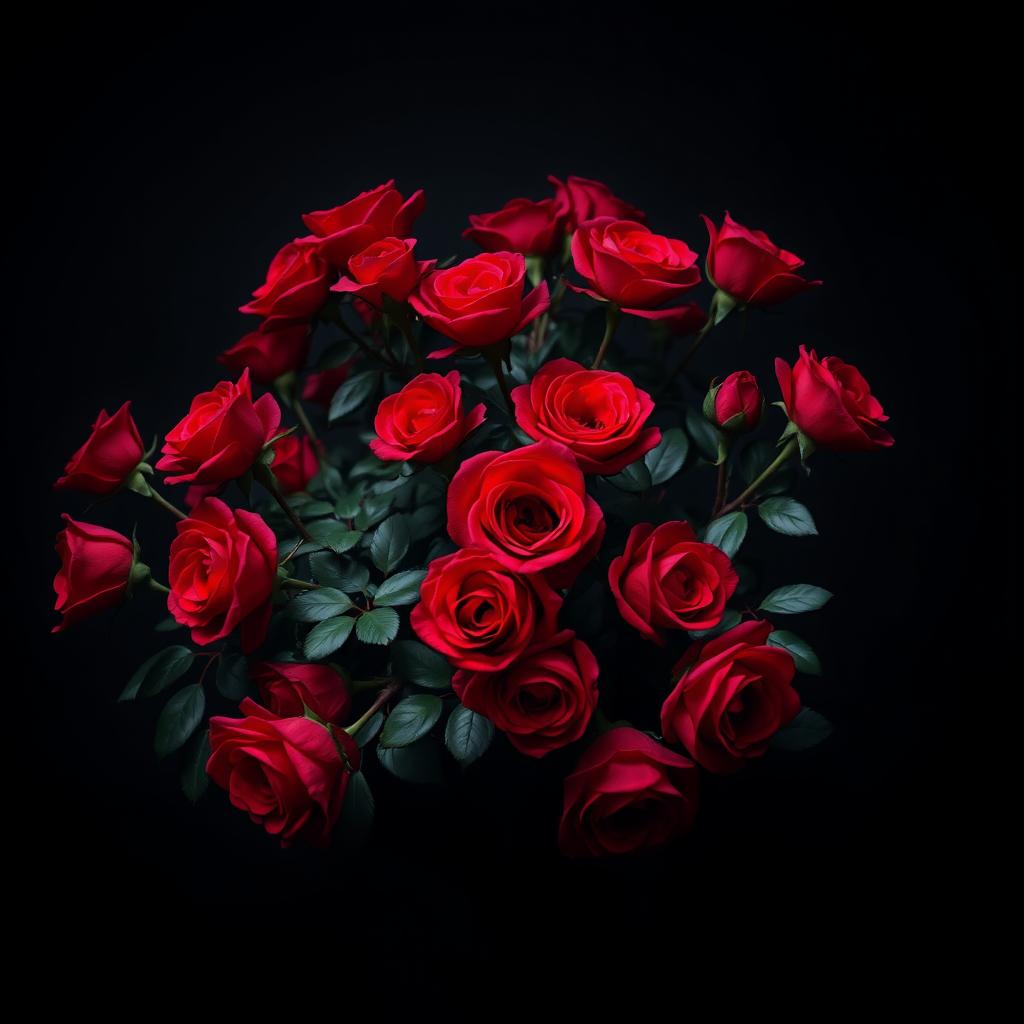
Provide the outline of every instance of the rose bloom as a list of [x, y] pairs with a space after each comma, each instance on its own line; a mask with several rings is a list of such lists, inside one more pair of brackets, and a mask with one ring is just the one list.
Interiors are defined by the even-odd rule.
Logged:
[[564, 231], [558, 205], [554, 199], [535, 201], [523, 198], [511, 199], [497, 212], [469, 215], [471, 227], [463, 231], [463, 237], [476, 242], [483, 250], [491, 252], [516, 252], [525, 255], [549, 255], [561, 248]]
[[567, 587], [598, 551], [606, 527], [599, 504], [586, 494], [584, 478], [569, 448], [547, 439], [523, 448], [507, 452], [485, 451], [466, 460], [451, 481], [447, 496], [448, 533], [459, 546], [481, 548], [490, 552], [498, 562], [510, 570], [529, 574], [544, 572], [554, 587]]
[[408, 234], [413, 222], [426, 206], [423, 190], [418, 190], [406, 200], [393, 186], [395, 181], [391, 180], [384, 184], [360, 194], [352, 200], [331, 209], [313, 212], [303, 215], [303, 222], [317, 239], [318, 252], [335, 268], [344, 269], [351, 257], [365, 249], [372, 243], [385, 238], [402, 238]]
[[334, 395], [350, 374], [355, 361], [353, 359], [319, 372], [311, 373], [306, 377], [301, 396], [303, 401], [310, 401], [325, 408], [329, 407]]
[[432, 560], [420, 591], [421, 597], [410, 613], [411, 626], [423, 642], [446, 657], [455, 666], [466, 669], [493, 672], [502, 670], [521, 657], [528, 648], [541, 645], [555, 636], [557, 613], [563, 601], [542, 577], [521, 575], [510, 572], [487, 553], [479, 550], [465, 549]]
[[587, 857], [622, 854], [663, 845], [689, 830], [696, 813], [698, 798], [698, 770], [691, 760], [663, 747], [646, 734], [629, 727], [615, 727], [597, 737], [564, 783], [564, 807], [559, 832], [559, 847], [566, 856]]
[[302, 368], [308, 356], [310, 347], [310, 325], [305, 322], [294, 323], [269, 321], [264, 323], [260, 328], [247, 334], [235, 345], [218, 356], [218, 362], [237, 372], [248, 369], [253, 380], [268, 387], [279, 377]]
[[284, 495], [305, 491], [309, 483], [318, 472], [320, 467], [316, 449], [310, 439], [305, 435], [292, 433], [281, 438], [274, 443], [274, 458], [270, 467]]
[[512, 392], [516, 421], [525, 433], [537, 440], [548, 438], [563, 444], [571, 450], [581, 470], [589, 474], [614, 475], [640, 458], [661, 441], [659, 428], [643, 426], [654, 410], [654, 403], [647, 393], [637, 388], [626, 375], [602, 370], [591, 370], [565, 358], [550, 361], [539, 369], [529, 384], [516, 387]]
[[416, 311], [430, 327], [454, 341], [456, 345], [430, 355], [438, 357], [452, 353], [459, 347], [482, 348], [510, 338], [547, 310], [550, 302], [547, 284], [543, 282], [524, 297], [525, 259], [520, 253], [496, 252], [474, 257], [450, 268], [426, 274], [409, 300]]
[[462, 704], [484, 716], [505, 733], [514, 747], [528, 756], [538, 757], [577, 740], [582, 736], [597, 704], [599, 666], [588, 646], [565, 630], [564, 640], [556, 646], [545, 645], [527, 652], [505, 670], [498, 672], [476, 672], [461, 670], [454, 674], [452, 685]]
[[747, 759], [763, 755], [772, 736], [795, 717], [802, 705], [791, 684], [796, 670], [789, 652], [766, 644], [773, 627], [766, 621], [748, 621], [704, 643], [693, 644], [673, 669], [673, 677], [679, 676], [678, 682], [661, 709], [661, 725], [665, 742], [682, 744], [701, 766], [714, 773], [727, 773], [737, 771]]
[[656, 308], [674, 300], [699, 283], [698, 255], [682, 241], [655, 234], [639, 222], [603, 217], [581, 224], [573, 236], [572, 257], [577, 272], [587, 280], [589, 287], [569, 286], [600, 301], [615, 302], [624, 312], [648, 319], [670, 318], [677, 315], [677, 310]]
[[895, 440], [881, 424], [888, 420], [879, 401], [872, 395], [869, 384], [855, 367], [833, 356], [819, 360], [815, 351], [801, 345], [799, 359], [792, 369], [781, 357], [775, 360], [776, 372], [788, 416], [817, 446], [838, 451], [868, 451], [892, 446]]
[[134, 545], [130, 539], [110, 529], [73, 520], [69, 515], [63, 513], [62, 518], [67, 525], [57, 536], [56, 548], [61, 560], [61, 566], [54, 580], [54, 588], [57, 598], [55, 610], [63, 615], [63, 619], [51, 632], [58, 632], [109, 607], [119, 605], [126, 596], [134, 559]]
[[444, 375], [432, 373], [417, 375], [398, 392], [383, 399], [375, 416], [374, 427], [378, 436], [370, 441], [370, 448], [379, 459], [386, 461], [402, 461], [415, 460], [421, 463], [436, 463], [458, 447], [485, 419], [485, 405], [481, 402], [466, 414], [462, 408], [461, 378], [456, 370]]
[[282, 662], [262, 662], [252, 667], [251, 676], [257, 687], [263, 702], [274, 714], [283, 717], [301, 717], [307, 708], [324, 722], [340, 724], [349, 712], [351, 700], [347, 685], [339, 671], [329, 665]]
[[72, 489], [105, 496], [117, 491], [132, 474], [144, 457], [144, 448], [136, 425], [130, 413], [130, 402], [125, 402], [111, 417], [102, 409], [93, 425], [91, 435], [66, 464], [64, 474], [54, 484], [55, 489]]
[[547, 180], [555, 186], [557, 207], [560, 216], [565, 219], [567, 228], [571, 233], [580, 224], [598, 217], [610, 217], [641, 222], [646, 220], [645, 213], [614, 195], [610, 188], [601, 182], [571, 175], [565, 183], [550, 175]]
[[714, 628], [722, 621], [726, 604], [738, 586], [738, 577], [729, 558], [718, 547], [698, 541], [690, 524], [680, 521], [671, 521], [659, 525], [639, 524], [630, 532], [624, 552], [612, 561], [608, 573], [609, 584], [623, 619], [646, 638], [660, 645], [665, 643], [664, 629], [702, 630]]
[[170, 545], [168, 610], [177, 622], [190, 628], [193, 642], [203, 646], [224, 638], [239, 627], [243, 653], [250, 653], [263, 641], [271, 611], [270, 600], [277, 567], [277, 541], [273, 532], [259, 515], [242, 509], [233, 510], [218, 498], [210, 497], [201, 501], [187, 518], [177, 523], [177, 535]]
[[281, 416], [280, 410], [272, 395], [266, 394], [253, 402], [249, 372], [246, 368], [236, 384], [226, 381], [219, 383], [213, 390], [196, 396], [187, 415], [167, 434], [162, 450], [164, 454], [156, 468], [172, 475], [167, 476], [167, 483], [220, 484], [243, 475], [254, 465], [263, 447], [277, 434]]
[[397, 302], [405, 301], [425, 273], [432, 270], [437, 260], [417, 261], [412, 253], [417, 240], [389, 237], [375, 242], [349, 259], [346, 274], [333, 286], [330, 291], [353, 295], [377, 310], [382, 309], [384, 295]]
[[795, 255], [777, 247], [764, 232], [749, 229], [738, 223], [726, 212], [722, 227], [718, 229], [708, 217], [702, 215], [710, 236], [706, 265], [707, 274], [713, 285], [744, 305], [763, 306], [776, 304], [812, 287], [820, 285], [821, 281], [808, 281], [794, 272], [805, 264]]
[[241, 312], [279, 320], [289, 321], [310, 319], [321, 309], [328, 297], [330, 284], [334, 278], [332, 270], [319, 253], [314, 239], [300, 238], [286, 244], [274, 257], [268, 270], [265, 283], [253, 292], [253, 298], [240, 308]]
[[205, 769], [212, 780], [227, 791], [232, 805], [246, 813], [285, 846], [298, 838], [316, 847], [325, 847], [339, 816], [351, 772], [359, 769], [360, 751], [354, 739], [342, 730], [330, 729], [304, 716], [281, 718], [247, 698], [239, 706], [245, 717], [240, 719], [217, 716], [209, 719], [211, 755]]
[[742, 431], [755, 429], [761, 419], [763, 403], [763, 398], [755, 377], [749, 371], [736, 371], [728, 376], [718, 387], [714, 399], [714, 421], [718, 426], [723, 427], [737, 416], [744, 418], [728, 429]]

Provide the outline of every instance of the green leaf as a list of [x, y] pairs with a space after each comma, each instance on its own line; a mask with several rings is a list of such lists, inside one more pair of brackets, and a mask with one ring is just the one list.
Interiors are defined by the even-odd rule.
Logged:
[[359, 771], [350, 775], [339, 818], [338, 833], [342, 843], [349, 848], [361, 846], [366, 842], [372, 829], [375, 810], [375, 805], [371, 790], [363, 772]]
[[358, 543], [362, 536], [361, 532], [357, 530], [350, 530], [342, 523], [333, 519], [324, 519], [307, 524], [307, 533], [322, 547], [327, 547], [338, 554], [344, 553]]
[[401, 747], [385, 747], [378, 745], [376, 751], [381, 765], [392, 774], [405, 781], [421, 784], [441, 783], [443, 776], [438, 744], [429, 735], [409, 746]]
[[303, 642], [303, 649], [306, 657], [312, 660], [322, 659], [340, 648], [348, 638], [355, 624], [355, 618], [345, 615], [323, 621], [318, 624], [308, 633]]
[[833, 595], [823, 588], [806, 584], [796, 584], [781, 587], [771, 592], [759, 606], [761, 610], [771, 613], [796, 614], [816, 610], [824, 606]]
[[302, 519], [314, 519], [330, 515], [334, 512], [334, 505], [328, 502], [322, 501], [313, 501], [301, 506], [300, 515]]
[[649, 489], [652, 485], [652, 475], [644, 459], [638, 459], [619, 473], [605, 478], [611, 484], [620, 490], [630, 493], [641, 493]]
[[434, 690], [445, 690], [451, 686], [452, 668], [448, 661], [438, 652], [416, 641], [406, 640], [395, 643], [391, 649], [392, 671], [404, 682]]
[[159, 632], [170, 632], [185, 628], [171, 616], [167, 616], [154, 626], [154, 631]]
[[328, 421], [332, 423], [361, 406], [367, 401], [376, 389], [379, 381], [379, 376], [375, 371], [356, 375], [345, 381], [333, 395], [328, 414]]
[[373, 536], [370, 549], [373, 562], [383, 573], [389, 573], [400, 564], [408, 550], [410, 542], [408, 521], [405, 515], [397, 514], [392, 516], [379, 526]]
[[161, 692], [187, 672], [194, 659], [193, 651], [181, 645], [174, 645], [154, 654], [137, 669], [120, 695], [119, 701], [133, 700], [136, 696], [151, 696]]
[[175, 693], [169, 700], [161, 712], [157, 722], [154, 748], [158, 757], [164, 757], [180, 748], [190, 737], [201, 721], [205, 710], [205, 695], [201, 684], [192, 684]]
[[792, 632], [777, 630], [771, 633], [768, 638], [768, 644], [788, 651], [793, 658], [797, 671], [805, 674], [818, 675], [822, 674], [822, 666], [817, 655], [807, 642]]
[[384, 722], [385, 717], [383, 712], [378, 711], [352, 736], [359, 747], [363, 748], [377, 736]]
[[302, 622], [319, 622], [342, 614], [354, 606], [349, 597], [340, 590], [329, 587], [322, 587], [317, 590], [302, 592], [289, 602], [288, 613], [292, 619]]
[[249, 686], [248, 662], [245, 656], [238, 653], [225, 651], [221, 654], [217, 668], [216, 685], [219, 692], [228, 699], [234, 701], [239, 701], [246, 696]]
[[182, 789], [187, 799], [195, 804], [206, 791], [208, 784], [208, 777], [206, 773], [206, 764], [210, 756], [209, 732], [206, 728], [194, 734], [188, 744], [183, 757], [180, 776]]
[[398, 613], [391, 607], [380, 607], [363, 613], [359, 618], [356, 625], [356, 634], [359, 640], [365, 643], [379, 645], [386, 645], [396, 637], [400, 623]]
[[793, 720], [775, 734], [769, 743], [772, 748], [794, 752], [809, 749], [826, 739], [833, 730], [831, 723], [823, 716], [809, 708], [803, 707]]
[[322, 586], [330, 587], [348, 594], [361, 592], [369, 582], [370, 573], [368, 568], [350, 560], [339, 561], [333, 553], [321, 551], [310, 555], [310, 566], [312, 574]]
[[666, 482], [678, 473], [686, 461], [689, 449], [689, 440], [681, 428], [675, 427], [663, 432], [661, 442], [644, 456], [645, 463], [650, 473], [652, 484], [659, 485]]
[[715, 428], [705, 419], [700, 410], [692, 406], [687, 406], [685, 413], [686, 430], [702, 457], [707, 461], [714, 463], [718, 461], [719, 435]]
[[465, 766], [471, 763], [484, 753], [491, 743], [494, 733], [494, 726], [488, 719], [464, 706], [460, 705], [453, 710], [447, 722], [445, 732], [445, 744], [455, 759]]
[[748, 518], [744, 511], [739, 510], [713, 520], [709, 523], [704, 532], [704, 542], [714, 545], [724, 552], [730, 559], [735, 556], [742, 544], [748, 529]]
[[431, 503], [416, 508], [410, 515], [410, 532], [412, 541], [418, 541], [440, 531], [444, 525], [444, 515], [442, 507], [439, 503]]
[[380, 584], [373, 599], [376, 606], [397, 606], [413, 604], [420, 599], [420, 587], [427, 574], [427, 570], [407, 570], [390, 577]]
[[722, 619], [718, 626], [703, 630], [687, 630], [688, 635], [694, 639], [702, 640], [719, 635], [733, 628], [740, 623], [742, 617], [740, 613], [732, 609], [727, 609], [724, 614]]
[[381, 731], [379, 743], [381, 747], [400, 747], [409, 745], [427, 734], [441, 716], [443, 705], [439, 697], [429, 694], [418, 694], [405, 698], [399, 702], [390, 713]]
[[818, 531], [810, 512], [803, 504], [789, 497], [772, 497], [758, 505], [758, 513], [767, 526], [779, 533], [790, 536], [816, 535]]

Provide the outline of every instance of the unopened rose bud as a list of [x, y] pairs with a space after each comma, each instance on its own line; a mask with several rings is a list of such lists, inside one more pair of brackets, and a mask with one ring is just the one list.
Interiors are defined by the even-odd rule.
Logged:
[[754, 429], [759, 423], [763, 407], [763, 397], [755, 377], [747, 371], [736, 371], [728, 376], [722, 383], [713, 387], [706, 398], [704, 408], [706, 417], [722, 430], [739, 433]]

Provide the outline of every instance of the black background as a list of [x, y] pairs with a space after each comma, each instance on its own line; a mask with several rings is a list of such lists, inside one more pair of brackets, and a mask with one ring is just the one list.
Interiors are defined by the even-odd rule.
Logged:
[[[632, 5], [617, 11], [434, 8], [431, 12], [326, 10], [298, 25], [249, 9], [233, 17], [175, 13], [173, 23], [136, 28], [121, 15], [75, 16], [10, 39], [18, 184], [7, 195], [17, 240], [7, 257], [14, 309], [5, 346], [20, 358], [6, 390], [15, 408], [4, 435], [14, 459], [11, 612], [24, 665], [9, 680], [8, 728], [31, 736], [15, 788], [28, 804], [18, 842], [37, 872], [36, 898], [67, 924], [97, 920], [132, 928], [257, 922], [339, 928], [360, 949], [414, 962], [485, 957], [508, 944], [582, 951], [620, 937], [673, 950], [712, 925], [746, 942], [789, 924], [835, 937], [872, 921], [885, 942], [926, 935], [949, 920], [963, 893], [960, 860], [977, 816], [962, 743], [973, 690], [991, 677], [983, 630], [999, 620], [1011, 551], [979, 541], [1001, 486], [990, 471], [1013, 406], [995, 397], [1011, 378], [1007, 305], [1013, 278], [999, 248], [1010, 202], [999, 140], [1007, 86], [997, 45], [972, 25], [934, 27], [871, 8], [835, 19], [787, 5], [724, 17], [661, 14]], [[362, 859], [277, 847], [213, 790], [196, 810], [180, 796], [173, 767], [156, 765], [150, 749], [155, 708], [114, 703], [126, 677], [154, 645], [146, 602], [51, 639], [53, 543], [61, 510], [86, 519], [83, 502], [48, 488], [100, 409], [130, 398], [144, 436], [169, 428], [194, 394], [222, 377], [213, 357], [250, 326], [237, 311], [280, 243], [301, 232], [299, 213], [332, 205], [394, 176], [403, 192], [425, 187], [429, 206], [414, 230], [424, 254], [471, 253], [458, 236], [469, 212], [494, 209], [513, 195], [546, 195], [546, 173], [598, 177], [647, 212], [654, 229], [705, 246], [698, 213], [731, 213], [801, 255], [826, 286], [750, 323], [745, 335], [726, 323], [697, 363], [705, 377], [747, 366], [774, 393], [772, 358], [805, 343], [859, 365], [892, 416], [893, 450], [859, 457], [817, 455], [804, 493], [822, 537], [777, 543], [773, 584], [807, 579], [838, 594], [828, 608], [793, 625], [820, 650], [827, 672], [802, 692], [838, 726], [833, 740], [800, 760], [774, 756], [708, 788], [693, 840], [668, 854], [621, 863], [574, 865], [559, 861], [554, 844], [559, 795], [535, 765], [496, 752], [447, 792], [412, 790], [376, 772], [376, 837]], [[170, 530], [158, 513], [130, 496], [94, 511], [95, 520], [125, 530], [135, 521], [156, 566]]]

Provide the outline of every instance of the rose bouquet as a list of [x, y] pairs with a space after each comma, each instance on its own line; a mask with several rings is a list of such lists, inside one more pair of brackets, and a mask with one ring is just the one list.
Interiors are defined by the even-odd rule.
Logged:
[[[105, 499], [134, 494], [162, 505], [172, 526], [164, 584], [145, 561], [138, 538], [68, 516], [58, 537], [57, 632], [146, 591], [167, 604], [155, 634], [182, 633], [138, 666], [120, 700], [161, 699], [154, 746], [158, 757], [179, 756], [184, 794], [196, 801], [212, 779], [236, 806], [280, 840], [326, 844], [334, 830], [363, 835], [375, 809], [370, 787], [377, 771], [420, 785], [468, 768], [496, 741], [554, 765], [564, 794], [558, 843], [570, 857], [618, 854], [667, 843], [692, 827], [701, 773], [733, 773], [773, 748], [803, 750], [829, 733], [827, 720], [801, 703], [796, 678], [822, 671], [812, 647], [788, 628], [790, 617], [823, 607], [830, 593], [800, 581], [765, 592], [741, 552], [749, 529], [799, 538], [817, 533], [812, 515], [793, 495], [815, 450], [867, 451], [892, 445], [881, 406], [855, 367], [807, 347], [776, 361], [778, 410], [771, 410], [754, 375], [736, 368], [710, 382], [694, 378], [689, 360], [725, 320], [784, 302], [820, 283], [802, 276], [802, 260], [729, 217], [710, 221], [704, 262], [685, 242], [654, 233], [643, 213], [597, 182], [571, 176], [542, 200], [513, 199], [496, 212], [471, 216], [464, 236], [484, 251], [468, 259], [422, 259], [410, 231], [425, 205], [422, 191], [405, 198], [390, 182], [340, 205], [302, 217], [309, 233], [284, 245], [243, 311], [259, 324], [219, 357], [230, 377], [192, 400], [159, 448], [146, 449], [127, 402], [111, 416], [103, 411], [55, 486]], [[712, 290], [705, 309], [690, 299], [704, 278]]]

